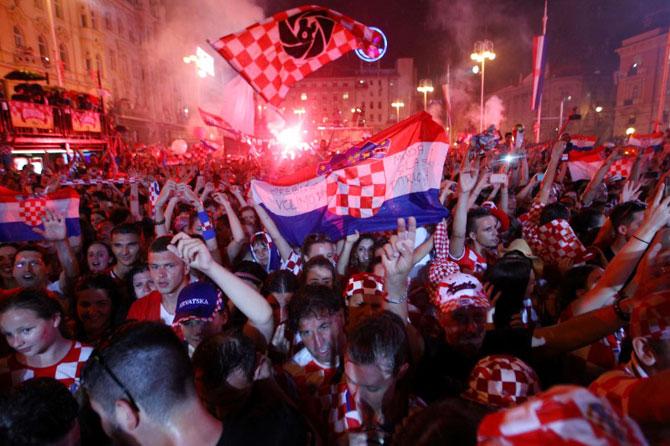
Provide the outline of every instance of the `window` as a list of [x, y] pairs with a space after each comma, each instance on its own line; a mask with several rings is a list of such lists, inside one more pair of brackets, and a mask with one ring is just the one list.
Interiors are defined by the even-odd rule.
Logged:
[[382, 109], [382, 104], [380, 100], [378, 103], [378, 108], [381, 109]]
[[112, 71], [116, 71], [117, 63], [116, 56], [117, 58], [116, 53], [114, 50], [110, 50], [109, 55], [109, 64], [110, 68]]
[[90, 16], [91, 28], [97, 30], [97, 18], [96, 14], [94, 10], [91, 10], [90, 12]]
[[629, 76], [633, 76], [637, 74], [638, 74], [640, 63], [636, 61], [630, 65], [627, 75]]
[[378, 79], [378, 85], [380, 88], [382, 84], [381, 79]]
[[369, 107], [371, 110], [374, 109], [374, 102], [370, 101], [369, 106]]
[[92, 60], [90, 52], [87, 50], [86, 52], [85, 50], [84, 58], [86, 70], [86, 72], [90, 74], [93, 69]]
[[124, 28], [123, 23], [121, 17], [117, 18], [117, 30], [120, 36], [121, 35], [124, 33]]
[[20, 49], [24, 47], [25, 45], [25, 40], [24, 35], [22, 31], [18, 26], [14, 26], [13, 29], [14, 36], [15, 46], [16, 49]]
[[43, 10], [44, 8], [44, 0], [34, 0], [34, 7], [38, 9]]
[[342, 94], [342, 99], [344, 100], [348, 100], [349, 98], [349, 94], [350, 93], [346, 92]]
[[636, 123], [636, 116], [634, 115], [630, 115], [628, 121], [628, 125], [632, 125]]
[[83, 28], [88, 28], [88, 16], [86, 8], [83, 6], [81, 7], [80, 8], [80, 26]]
[[378, 121], [382, 122], [380, 121], [382, 121], [382, 117], [381, 114], [378, 114], [377, 117], [378, 117]]
[[104, 73], [103, 72], [103, 63], [102, 58], [100, 54], [96, 54], [95, 57], [96, 65], [96, 69], [102, 79]]
[[38, 49], [40, 57], [43, 61], [48, 60], [49, 56], [48, 47], [46, 39], [43, 35], [39, 35], [38, 38]]
[[63, 70], [69, 70], [69, 58], [67, 48], [62, 42], [59, 46], [59, 56], [61, 64], [62, 64]]
[[111, 14], [110, 13], [106, 13], [108, 14], [105, 14], [104, 21], [106, 30], [111, 31], [113, 30], [113, 26]]
[[57, 18], [63, 19], [63, 11], [62, 4], [61, 0], [54, 0], [53, 7], [54, 5], [54, 12]]

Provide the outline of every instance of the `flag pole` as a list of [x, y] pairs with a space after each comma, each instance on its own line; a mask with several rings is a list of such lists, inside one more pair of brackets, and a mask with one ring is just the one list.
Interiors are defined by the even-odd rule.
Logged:
[[662, 78], [656, 120], [651, 131], [658, 132], [662, 123], [662, 119], [667, 91], [667, 85], [669, 72], [668, 61], [670, 58], [670, 27], [668, 31], [666, 43], [664, 51]]
[[447, 100], [446, 109], [447, 115], [448, 135], [449, 145], [452, 141], [452, 133], [451, 110], [451, 106], [450, 89], [451, 91], [450, 82], [450, 64], [448, 64], [447, 73], [447, 92], [446, 102]]
[[[538, 143], [540, 142], [541, 125], [541, 120], [542, 104], [541, 97], [537, 109], [537, 114], [535, 128], [535, 142]], [[546, 33], [548, 17], [547, 10], [548, 12], [548, 0], [545, 0], [544, 7], [544, 13], [542, 21], [542, 36], [546, 37]], [[542, 93], [538, 91], [538, 95]]]

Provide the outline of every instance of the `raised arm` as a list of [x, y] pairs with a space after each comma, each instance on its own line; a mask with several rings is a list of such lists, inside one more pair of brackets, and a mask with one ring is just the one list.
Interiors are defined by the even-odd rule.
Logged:
[[261, 205], [254, 203], [253, 206], [261, 222], [272, 239], [274, 241], [281, 256], [285, 261], [289, 259], [292, 251], [291, 247], [281, 233], [274, 222]]
[[545, 173], [538, 197], [539, 202], [545, 205], [548, 201], [553, 184], [556, 177], [557, 169], [562, 155], [565, 149], [565, 142], [559, 140], [552, 149], [549, 162]]
[[234, 211], [228, 199], [223, 192], [217, 192], [212, 196], [216, 202], [223, 207], [224, 211], [228, 217], [229, 224], [232, 235], [232, 239], [226, 248], [226, 253], [230, 262], [232, 262], [238, 255], [246, 239], [244, 231], [237, 215]]
[[60, 279], [61, 290], [65, 290], [68, 283], [73, 281], [79, 276], [79, 264], [76, 256], [67, 238], [67, 231], [65, 219], [62, 215], [47, 209], [41, 220], [45, 229], [34, 228], [33, 231], [37, 233], [53, 244], [60, 264], [63, 269], [63, 273]]
[[168, 249], [181, 258], [192, 268], [199, 270], [213, 281], [228, 297], [231, 301], [248, 319], [248, 323], [262, 334], [266, 342], [270, 342], [274, 330], [272, 314], [272, 309], [264, 297], [242, 280], [218, 263], [214, 261], [208, 248], [201, 240], [191, 237], [184, 233], [178, 233], [172, 240]]
[[603, 181], [610, 168], [614, 162], [619, 156], [618, 150], [614, 150], [603, 163], [589, 183], [582, 194], [581, 201], [583, 206], [589, 206], [595, 197], [597, 188]]
[[461, 171], [459, 178], [459, 191], [458, 200], [455, 209], [450, 242], [449, 251], [452, 257], [459, 258], [463, 255], [465, 247], [467, 219], [470, 195], [477, 182], [478, 173], [478, 166], [476, 162], [472, 162], [467, 165], [465, 170]]
[[153, 214], [153, 218], [156, 236], [162, 236], [167, 234], [166, 217], [164, 211], [165, 206], [170, 198], [170, 194], [175, 190], [175, 184], [173, 180], [168, 180], [163, 187], [158, 196], [154, 205]]
[[345, 275], [348, 267], [351, 254], [354, 244], [358, 241], [360, 237], [360, 233], [356, 231], [352, 234], [348, 235], [345, 239], [344, 244], [337, 263], [337, 273], [341, 275]]

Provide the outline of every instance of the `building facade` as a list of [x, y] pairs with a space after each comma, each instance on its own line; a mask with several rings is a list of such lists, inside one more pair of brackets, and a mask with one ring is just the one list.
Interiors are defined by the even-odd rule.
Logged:
[[614, 120], [614, 134], [623, 135], [629, 127], [641, 133], [647, 133], [655, 130], [658, 124], [659, 129], [668, 128], [670, 120], [668, 114], [670, 108], [668, 90], [669, 82], [663, 85], [663, 75], [668, 63], [668, 48], [670, 44], [670, 36], [666, 29], [657, 28], [623, 40], [620, 48], [616, 50], [620, 60], [619, 69], [615, 74], [616, 86], [616, 104]]
[[[612, 136], [613, 99], [611, 78], [605, 75], [596, 74], [589, 76], [576, 75], [570, 76], [553, 76], [549, 74], [545, 77], [541, 105], [542, 109], [540, 133], [540, 141], [554, 137], [561, 126], [561, 122], [576, 111], [580, 118], [569, 122], [567, 129], [568, 133], [595, 135], [605, 139]], [[524, 125], [527, 135], [532, 137], [535, 124], [537, 120], [537, 113], [530, 110], [532, 82], [532, 75], [520, 79], [516, 84], [505, 87], [493, 93], [502, 99], [504, 107], [504, 117], [500, 127], [504, 131], [512, 131], [514, 125], [519, 123]]]
[[3, 0], [0, 4], [0, 78], [14, 70], [26, 70], [47, 75], [49, 85], [102, 97], [105, 112], [113, 116], [115, 123], [128, 129], [127, 136], [128, 141], [165, 142], [185, 134], [188, 110], [185, 98], [181, 97], [176, 80], [167, 75], [167, 61], [150, 57], [150, 43], [157, 35], [166, 21], [166, 9], [162, 0], [115, 0], [93, 1], [57, 0]]
[[416, 73], [413, 58], [400, 58], [395, 63], [395, 67], [388, 69], [380, 68], [376, 65], [360, 65], [358, 69], [332, 75], [325, 71], [319, 71], [300, 81], [291, 89], [282, 107], [285, 116], [290, 120], [303, 122], [308, 126], [314, 127], [322, 125], [331, 126], [366, 126], [377, 132], [387, 127], [398, 119], [402, 120], [412, 114], [415, 108], [416, 96]]

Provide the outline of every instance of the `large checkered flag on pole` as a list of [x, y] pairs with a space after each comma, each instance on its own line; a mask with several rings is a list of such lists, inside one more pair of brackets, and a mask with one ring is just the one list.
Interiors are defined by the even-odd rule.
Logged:
[[337, 59], [349, 51], [360, 48], [367, 52], [372, 53], [382, 45], [382, 39], [380, 34], [361, 23], [330, 9], [312, 5], [306, 5], [278, 13], [262, 22], [253, 24], [240, 32], [227, 35], [212, 43], [213, 47], [229, 62], [266, 101], [273, 105], [278, 106], [295, 83], [326, 64]]

